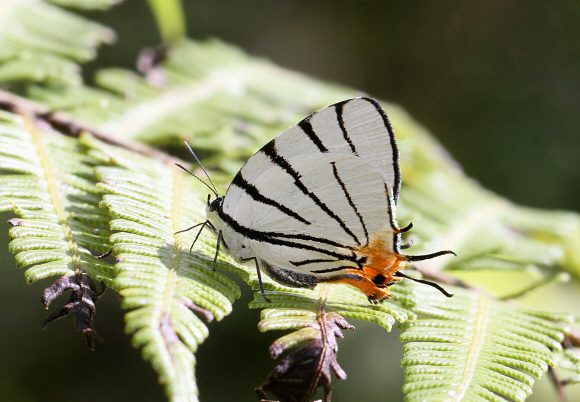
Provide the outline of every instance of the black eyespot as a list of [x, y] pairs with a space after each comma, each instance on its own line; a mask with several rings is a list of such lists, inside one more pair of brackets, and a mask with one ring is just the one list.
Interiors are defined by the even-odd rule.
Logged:
[[386, 278], [383, 274], [379, 274], [372, 278], [372, 282], [376, 285], [379, 286], [383, 286], [386, 280]]
[[242, 248], [246, 248], [246, 246], [242, 244], [241, 247]]

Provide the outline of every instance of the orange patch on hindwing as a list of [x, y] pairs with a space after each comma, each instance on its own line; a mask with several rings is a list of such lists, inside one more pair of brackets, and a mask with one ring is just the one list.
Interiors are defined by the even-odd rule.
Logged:
[[388, 230], [373, 235], [368, 245], [359, 248], [356, 251], [357, 256], [364, 258], [363, 269], [354, 269], [348, 270], [348, 274], [336, 280], [335, 282], [348, 284], [357, 288], [366, 294], [369, 299], [377, 301], [393, 296], [388, 290], [392, 284], [400, 282], [403, 279], [394, 275], [401, 269], [406, 260], [405, 256], [392, 251], [393, 232]]
[[400, 278], [394, 276], [398, 270], [402, 268], [403, 263], [406, 261], [406, 257], [393, 251], [392, 249], [393, 231], [385, 231], [375, 234], [370, 240], [369, 245], [361, 247], [356, 251], [357, 254], [366, 257], [366, 261], [364, 265], [364, 269], [370, 269], [382, 274], [387, 278], [387, 282], [394, 280], [398, 282]]

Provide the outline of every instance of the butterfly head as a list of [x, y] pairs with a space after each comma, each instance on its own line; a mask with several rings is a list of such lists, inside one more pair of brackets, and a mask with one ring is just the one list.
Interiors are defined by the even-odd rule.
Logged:
[[222, 207], [223, 202], [223, 198], [222, 196], [218, 196], [213, 200], [211, 200], [211, 194], [208, 194], [207, 203], [207, 211], [210, 213], [220, 210]]
[[208, 224], [210, 228], [213, 232], [217, 233], [224, 230], [223, 223], [218, 213], [222, 210], [223, 197], [217, 195], [212, 201], [212, 195], [208, 194], [206, 209], [206, 215]]

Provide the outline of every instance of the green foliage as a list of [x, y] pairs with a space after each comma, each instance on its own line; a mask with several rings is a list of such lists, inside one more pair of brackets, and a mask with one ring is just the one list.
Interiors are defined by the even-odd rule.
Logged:
[[[59, 84], [76, 85], [81, 84], [80, 67], [74, 62], [87, 61], [96, 57], [96, 47], [103, 43], [111, 43], [115, 38], [115, 33], [109, 29], [80, 17], [40, 0], [10, 0], [2, 2], [1, 32], [2, 44], [0, 48], [0, 82], [41, 82], [49, 84]], [[70, 1], [61, 0], [54, 3], [81, 6], [85, 8], [102, 7], [114, 3], [110, 0]]]
[[424, 129], [398, 108], [386, 106], [386, 110], [394, 123], [402, 154], [402, 173], [404, 189], [401, 193], [401, 201], [397, 212], [402, 222], [412, 221], [415, 225], [412, 232], [421, 238], [414, 249], [417, 253], [435, 249], [447, 248], [456, 252], [459, 258], [445, 257], [420, 263], [422, 270], [432, 272], [446, 271], [505, 270], [526, 272], [532, 276], [538, 272], [547, 277], [563, 270], [580, 279], [580, 217], [574, 213], [562, 211], [545, 211], [516, 205], [483, 188], [464, 174], [449, 156]]
[[534, 378], [540, 378], [549, 367], [573, 368], [577, 364], [563, 353], [561, 344], [567, 331], [562, 322], [573, 322], [573, 316], [550, 314], [527, 310], [515, 305], [495, 300], [488, 295], [457, 289], [453, 298], [445, 299], [433, 289], [425, 289], [414, 285], [409, 292], [410, 309], [425, 318], [403, 324], [405, 330], [400, 339], [406, 342], [402, 364], [405, 369], [406, 382], [404, 389], [408, 401], [423, 400], [440, 400], [450, 396], [454, 400], [508, 400], [523, 401], [531, 394]]
[[[294, 329], [303, 327], [308, 323], [316, 321], [316, 314], [319, 307], [320, 289], [311, 290], [292, 288], [278, 284], [266, 276], [263, 287], [269, 291], [267, 295], [271, 302], [265, 301], [260, 293], [256, 292], [254, 301], [249, 306], [253, 308], [263, 308], [259, 330], [264, 331], [278, 329]], [[350, 286], [344, 285], [333, 285], [328, 287], [328, 295], [326, 305], [326, 311], [340, 314], [343, 318], [352, 318], [377, 324], [389, 331], [397, 320], [401, 323], [417, 318], [414, 313], [395, 304], [387, 303], [376, 305], [369, 303], [365, 295]], [[254, 289], [258, 289], [258, 282], [253, 271], [252, 276]], [[394, 300], [398, 299], [397, 289], [392, 289], [395, 293]]]
[[96, 9], [104, 10], [124, 0], [47, 0], [51, 3], [59, 5], [65, 7], [74, 7], [74, 8], [91, 10]]
[[160, 78], [153, 82], [135, 72], [113, 68], [99, 71], [95, 79], [102, 90], [84, 86], [56, 89], [39, 86], [30, 87], [30, 93], [33, 98], [55, 109], [65, 107], [74, 120], [118, 138], [130, 138], [158, 146], [175, 145], [180, 147], [185, 139], [198, 151], [209, 153], [204, 162], [210, 167], [218, 167], [228, 174], [220, 177], [222, 182], [227, 182], [247, 158], [260, 146], [314, 110], [355, 95], [355, 91], [339, 89], [280, 68], [264, 60], [252, 58], [236, 48], [214, 39], [201, 42], [184, 39], [173, 43], [165, 61], [154, 70]]
[[[169, 167], [160, 162], [98, 142], [90, 137], [84, 137], [83, 142], [91, 147], [90, 154], [103, 164], [95, 169], [100, 180], [98, 187], [105, 192], [101, 204], [111, 213], [110, 227], [115, 232], [111, 237], [113, 251], [119, 262], [115, 265], [116, 275], [114, 286], [123, 297], [122, 307], [133, 310], [126, 315], [126, 330], [133, 335], [133, 346], [143, 347], [143, 355], [159, 373], [160, 382], [165, 385], [168, 395], [177, 400], [196, 400], [197, 390], [193, 370], [196, 347], [208, 336], [208, 329], [193, 312], [201, 313], [209, 321], [215, 317], [219, 320], [231, 312], [233, 300], [241, 294], [238, 285], [222, 274], [211, 269], [214, 252], [205, 233], [197, 244], [196, 251], [190, 254], [189, 249], [197, 231], [178, 232], [203, 219], [204, 204], [197, 195], [203, 191], [201, 184], [176, 167]], [[219, 267], [236, 272], [241, 270], [224, 262]]]
[[[52, 275], [69, 275], [82, 271], [110, 285], [123, 296], [122, 306], [127, 309], [126, 328], [158, 373], [170, 399], [195, 400], [198, 396], [193, 369], [197, 347], [209, 334], [200, 317], [221, 319], [230, 313], [241, 289], [221, 271], [236, 274], [258, 289], [255, 268], [237, 265], [221, 254], [214, 272], [215, 238], [204, 230], [190, 254], [189, 250], [198, 230], [176, 233], [203, 221], [207, 189], [171, 164], [131, 151], [132, 139], [158, 146], [180, 145], [184, 138], [202, 155], [221, 184], [226, 184], [247, 157], [284, 129], [316, 109], [356, 95], [355, 91], [316, 81], [255, 58], [217, 40], [201, 42], [184, 39], [173, 42], [165, 60], [144, 75], [116, 68], [99, 71], [96, 78], [97, 88], [81, 84], [76, 62], [93, 58], [96, 45], [113, 40], [113, 32], [46, 3], [33, 1], [9, 3], [0, 59], [0, 79], [4, 87], [17, 81], [27, 97], [67, 115], [58, 122], [93, 130], [98, 139], [84, 134], [80, 140], [62, 135], [31, 116], [0, 112], [0, 211], [12, 210], [23, 219], [12, 220], [10, 248], [29, 282]], [[546, 314], [476, 292], [445, 286], [457, 295], [448, 300], [429, 287], [406, 281], [393, 287], [394, 299], [380, 305], [370, 305], [363, 294], [345, 285], [327, 286], [326, 311], [377, 324], [389, 330], [396, 321], [404, 329], [406, 392], [408, 400], [438, 400], [452, 394], [456, 400], [524, 400], [531, 392], [532, 383], [551, 366], [580, 372], [580, 358], [560, 346], [569, 329], [570, 317]], [[479, 270], [514, 270], [550, 278], [564, 271], [580, 277], [580, 217], [572, 213], [533, 210], [516, 206], [470, 181], [432, 138], [395, 105], [384, 104], [400, 140], [404, 182], [398, 214], [400, 223], [414, 222], [413, 236], [418, 241], [411, 254], [449, 248], [460, 255], [421, 263], [422, 271], [432, 275]], [[250, 307], [263, 309], [259, 330], [298, 330], [280, 339], [285, 345], [300, 345], [313, 335], [301, 329], [315, 322], [321, 289], [308, 290], [285, 287], [265, 277], [264, 282], [270, 304], [257, 291]], [[90, 254], [112, 249], [118, 263], [113, 267]], [[111, 0], [92, 3], [106, 6]]]
[[163, 1], [149, 0], [149, 5], [155, 17], [163, 41], [168, 42], [174, 41], [185, 36], [185, 19], [183, 14], [182, 3], [178, 0], [167, 0]]
[[110, 248], [109, 214], [98, 206], [102, 192], [94, 185], [94, 160], [85, 154], [76, 140], [64, 136], [45, 127], [41, 128], [33, 120], [2, 112], [0, 123], [0, 169], [4, 174], [0, 176], [0, 210], [12, 210], [23, 219], [12, 219], [10, 250], [15, 255], [18, 267], [29, 267], [26, 271], [26, 278], [29, 283], [53, 275], [70, 275], [81, 270], [88, 272], [93, 278], [110, 283], [113, 277], [112, 266], [94, 257], [90, 250], [105, 252]]

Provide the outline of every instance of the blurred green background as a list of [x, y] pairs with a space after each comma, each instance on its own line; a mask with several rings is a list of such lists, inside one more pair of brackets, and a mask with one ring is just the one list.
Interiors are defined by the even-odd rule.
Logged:
[[[580, 4], [573, 2], [542, 2], [466, 1], [462, 2], [298, 1], [184, 1], [189, 36], [198, 39], [216, 37], [234, 44], [252, 54], [265, 57], [289, 69], [362, 90], [372, 96], [400, 104], [433, 133], [470, 176], [492, 190], [517, 203], [542, 208], [580, 210], [580, 134]], [[4, 248], [0, 251], [4, 272], [0, 287], [0, 400], [47, 401], [149, 401], [165, 399], [153, 371], [124, 334], [118, 295], [110, 291], [102, 298], [96, 318], [96, 329], [107, 340], [90, 353], [69, 318], [56, 322], [43, 332], [39, 328], [46, 315], [40, 303], [40, 293], [49, 280], [26, 286], [22, 273], [16, 270], [13, 256]], [[251, 296], [247, 285], [239, 283], [245, 293], [231, 316], [210, 325], [210, 336], [196, 355], [201, 401], [255, 401], [253, 388], [259, 385], [276, 363], [267, 356], [268, 345], [283, 333], [259, 333], [256, 326], [260, 312], [246, 309]], [[334, 401], [357, 401], [402, 400], [403, 373], [399, 365], [402, 352], [397, 332], [388, 333], [374, 325], [352, 322], [358, 329], [339, 342], [339, 362], [349, 375], [347, 381], [334, 381]], [[117, 44], [100, 50], [98, 59], [84, 68], [87, 81], [98, 68], [110, 66], [133, 68], [140, 49], [159, 44], [159, 35], [146, 1], [127, 1], [107, 12], [91, 12], [84, 15], [113, 28], [119, 34]], [[580, 314], [580, 293], [576, 284], [554, 284], [523, 299], [533, 307]], [[545, 379], [536, 386], [532, 401], [555, 400], [550, 384]], [[0, 231], [1, 244], [7, 245], [7, 230]], [[8, 220], [11, 214], [1, 214], [0, 221]], [[509, 284], [509, 275], [500, 281]]]

